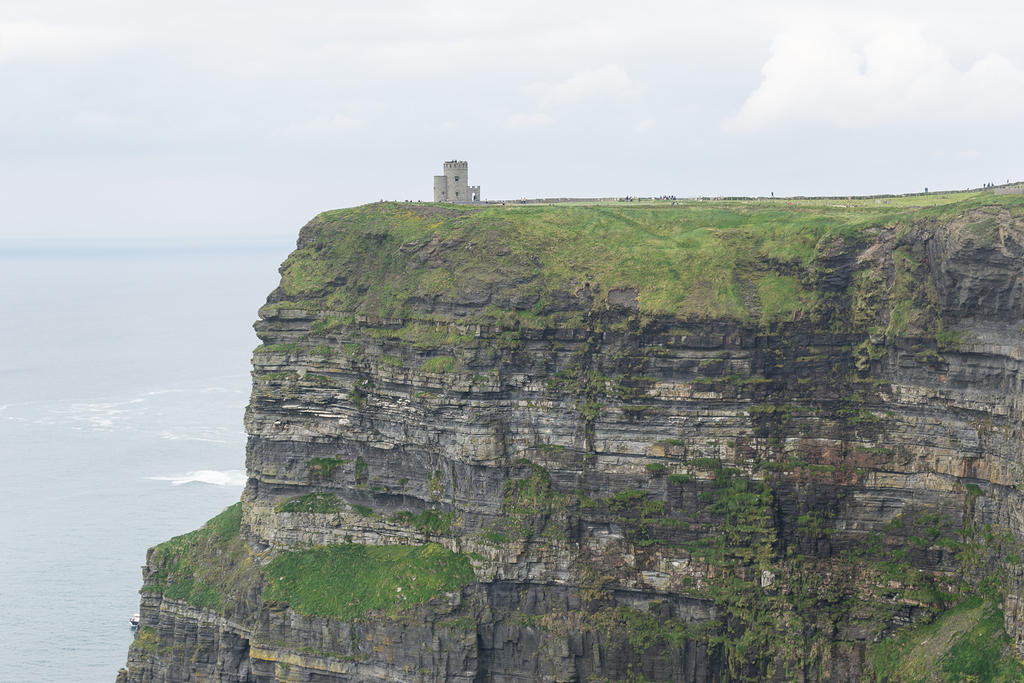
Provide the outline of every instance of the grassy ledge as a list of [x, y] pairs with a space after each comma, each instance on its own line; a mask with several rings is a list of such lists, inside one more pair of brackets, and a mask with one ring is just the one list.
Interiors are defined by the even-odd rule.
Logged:
[[331, 513], [335, 513], [341, 511], [337, 496], [332, 493], [318, 493], [314, 492], [288, 499], [275, 507], [276, 512]]
[[475, 580], [469, 557], [452, 552], [435, 543], [418, 546], [368, 546], [357, 544], [345, 544], [279, 554], [264, 568], [268, 581], [263, 594], [264, 600], [284, 602], [302, 614], [333, 617], [348, 621], [360, 618], [370, 610], [379, 610], [390, 613], [424, 603], [446, 592], [458, 590]]
[[258, 572], [251, 560], [244, 542], [240, 535], [241, 503], [236, 503], [206, 523], [202, 528], [173, 538], [155, 547], [147, 563], [153, 572], [147, 578], [143, 591], [161, 593], [167, 598], [184, 601], [195, 606], [222, 611], [232, 603], [231, 594], [245, 592], [257, 578]]
[[406, 318], [422, 301], [463, 301], [489, 298], [498, 309], [512, 309], [528, 323], [546, 324], [543, 317], [564, 309], [566, 296], [586, 290], [600, 302], [615, 291], [617, 300], [628, 300], [632, 291], [640, 313], [676, 315], [688, 319], [727, 319], [764, 324], [804, 317], [822, 304], [815, 280], [829, 276], [830, 258], [839, 244], [867, 246], [872, 231], [948, 222], [973, 215], [961, 229], [977, 242], [992, 242], [996, 233], [987, 226], [997, 212], [1024, 215], [1024, 196], [995, 196], [990, 193], [961, 193], [923, 197], [864, 200], [752, 200], [691, 202], [657, 205], [599, 204], [589, 205], [508, 207], [455, 207], [382, 203], [322, 213], [304, 227], [299, 247], [283, 264], [281, 285], [283, 297], [300, 302], [321, 301], [319, 308], [391, 319]]
[[1006, 682], [1024, 680], [1024, 666], [1013, 657], [1009, 638], [1003, 631], [1003, 615], [998, 607], [980, 597], [974, 597], [943, 613], [934, 622], [899, 632], [895, 636], [872, 646], [869, 652], [875, 681], [937, 681], [954, 682], [965, 681]]

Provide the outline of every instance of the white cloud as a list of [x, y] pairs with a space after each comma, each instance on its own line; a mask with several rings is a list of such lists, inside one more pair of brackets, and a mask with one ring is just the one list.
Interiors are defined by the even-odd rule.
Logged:
[[556, 82], [533, 82], [523, 86], [522, 92], [532, 103], [533, 111], [513, 113], [506, 121], [512, 128], [545, 125], [554, 122], [557, 113], [578, 105], [598, 101], [628, 101], [642, 95], [642, 88], [631, 79], [625, 69], [615, 64], [608, 64], [594, 69], [577, 72], [564, 80]]
[[544, 126], [551, 124], [553, 120], [549, 115], [539, 112], [533, 113], [516, 113], [509, 116], [506, 122], [508, 127], [513, 128], [528, 128]]
[[[468, 157], [489, 196], [663, 192], [719, 194], [884, 191], [970, 184], [1017, 175], [1024, 149], [1020, 128], [1024, 42], [1019, 39], [1023, 5], [1000, 0], [980, 12], [963, 5], [900, 0], [732, 2], [650, 0], [628, 9], [607, 0], [524, 1], [472, 7], [418, 0], [358, 4], [312, 0], [296, 11], [292, 5], [234, 0], [141, 3], [130, 0], [6, 0], [0, 4], [0, 185], [6, 190], [0, 211], [0, 234], [65, 233], [88, 223], [133, 236], [173, 185], [181, 212], [145, 229], [175, 232], [185, 211], [197, 231], [287, 230], [307, 212], [391, 196], [428, 197], [438, 159]], [[38, 210], [52, 195], [55, 177], [78, 190], [65, 215]], [[733, 115], [733, 130], [773, 130], [771, 135], [735, 136], [722, 129], [722, 121]], [[126, 204], [96, 201], [110, 195], [109, 185]], [[241, 221], [239, 198], [253, 197]], [[542, 154], [551, 161], [541, 170], [535, 161]], [[287, 192], [270, 192], [271, 177]]]
[[84, 55], [112, 51], [137, 41], [137, 37], [130, 32], [109, 28], [21, 21], [0, 22], [0, 63], [21, 59], [46, 59], [79, 58]]
[[295, 139], [307, 139], [318, 140], [328, 137], [346, 134], [364, 127], [367, 123], [359, 118], [343, 113], [333, 113], [293, 122], [286, 125], [283, 132], [287, 137]]
[[639, 133], [645, 133], [656, 128], [656, 121], [652, 118], [648, 117], [635, 121], [633, 128], [634, 132]]
[[957, 68], [942, 45], [928, 39], [917, 26], [907, 23], [879, 23], [872, 25], [842, 24], [834, 19], [811, 21], [778, 33], [772, 42], [771, 53], [762, 70], [762, 81], [734, 117], [725, 123], [728, 130], [749, 132], [789, 123], [820, 122], [848, 129], [891, 123], [907, 123], [919, 118], [944, 119], [999, 117], [1024, 112], [1024, 72], [1008, 59], [995, 53], [976, 57], [968, 68]]
[[541, 108], [548, 109], [595, 98], [606, 99], [621, 99], [629, 97], [636, 89], [625, 70], [620, 65], [608, 64], [595, 69], [576, 73], [565, 80], [557, 83], [535, 82], [524, 87], [524, 92], [535, 100]]

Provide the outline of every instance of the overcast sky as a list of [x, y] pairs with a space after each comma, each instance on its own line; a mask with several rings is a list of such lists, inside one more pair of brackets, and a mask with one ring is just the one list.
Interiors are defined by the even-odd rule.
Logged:
[[430, 199], [433, 177], [446, 159], [465, 159], [486, 200], [526, 196], [848, 194], [960, 188], [1024, 177], [1024, 6], [1019, 3], [782, 2], [443, 2], [326, 0], [322, 2], [77, 0], [0, 0], [0, 237], [290, 238], [317, 211], [385, 199]]

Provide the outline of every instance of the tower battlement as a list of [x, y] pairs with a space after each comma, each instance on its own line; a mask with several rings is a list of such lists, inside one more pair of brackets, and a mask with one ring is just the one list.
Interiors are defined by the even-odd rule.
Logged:
[[438, 202], [467, 203], [480, 201], [480, 186], [468, 186], [468, 161], [451, 160], [443, 163], [443, 175], [433, 177], [433, 201]]

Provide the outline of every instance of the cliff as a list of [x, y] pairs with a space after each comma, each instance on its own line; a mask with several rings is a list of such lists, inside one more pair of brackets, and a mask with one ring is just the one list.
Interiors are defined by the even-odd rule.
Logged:
[[1020, 489], [1024, 464], [1024, 198], [980, 194], [939, 198], [923, 209], [910, 202], [752, 202], [485, 208], [382, 203], [321, 214], [304, 227], [255, 326], [262, 343], [253, 354], [253, 392], [246, 414], [248, 483], [240, 502], [202, 528], [149, 550], [144, 569], [140, 627], [120, 681], [634, 681], [1020, 679], [1024, 636], [1024, 498]]

